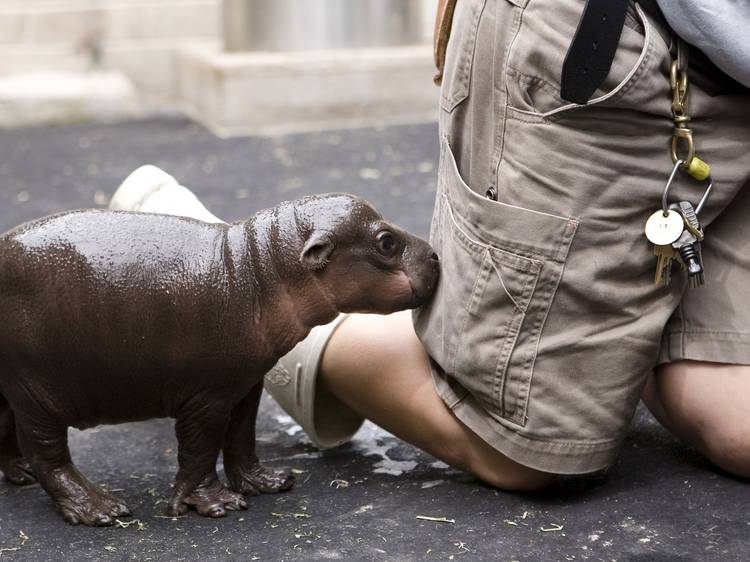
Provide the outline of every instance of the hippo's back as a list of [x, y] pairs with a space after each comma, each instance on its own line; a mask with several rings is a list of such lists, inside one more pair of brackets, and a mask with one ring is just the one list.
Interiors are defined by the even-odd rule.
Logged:
[[0, 260], [24, 258], [29, 266], [33, 264], [43, 268], [52, 266], [65, 269], [72, 265], [82, 265], [91, 269], [93, 273], [106, 273], [114, 275], [125, 272], [132, 273], [135, 266], [145, 270], [152, 265], [158, 267], [162, 274], [179, 274], [179, 270], [188, 262], [192, 264], [205, 262], [214, 258], [217, 245], [221, 245], [223, 227], [181, 217], [143, 213], [97, 210], [80, 210], [49, 216], [20, 225], [0, 238]]
[[179, 362], [187, 361], [193, 353], [200, 354], [220, 325], [226, 281], [223, 256], [226, 227], [177, 217], [139, 213], [86, 210], [55, 215], [24, 224], [0, 237], [0, 361], [13, 370], [70, 372], [68, 376], [91, 376], [100, 381], [105, 372], [114, 380], [126, 376], [132, 382], [141, 370], [145, 376], [153, 377], [158, 370], [165, 375], [179, 369]]

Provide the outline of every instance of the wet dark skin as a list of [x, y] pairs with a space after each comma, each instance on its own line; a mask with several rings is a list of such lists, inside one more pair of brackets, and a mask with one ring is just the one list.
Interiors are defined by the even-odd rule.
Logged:
[[[9, 481], [23, 485], [38, 480], [70, 524], [107, 525], [129, 512], [121, 500], [90, 482], [72, 463], [67, 443], [67, 427], [83, 428], [163, 417], [175, 418], [179, 467], [166, 512], [178, 516], [193, 507], [201, 515], [218, 517], [247, 506], [244, 496], [288, 490], [294, 482], [289, 470], [260, 465], [255, 452], [255, 423], [264, 374], [316, 325], [332, 321], [339, 312], [388, 313], [421, 305], [434, 292], [439, 270], [437, 258], [428, 243], [388, 223], [366, 201], [346, 194], [330, 194], [284, 203], [237, 223], [216, 225], [174, 216], [92, 210], [64, 213], [24, 224], [0, 237], [0, 468]], [[222, 451], [228, 487], [218, 479], [215, 462]]]

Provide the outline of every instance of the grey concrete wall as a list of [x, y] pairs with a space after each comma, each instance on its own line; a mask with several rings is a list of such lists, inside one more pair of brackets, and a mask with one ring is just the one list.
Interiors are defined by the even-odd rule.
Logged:
[[[262, 53], [234, 53], [230, 56], [222, 51], [222, 0], [0, 0], [0, 126], [18, 126], [19, 120], [8, 116], [27, 115], [20, 123], [33, 122], [42, 102], [48, 122], [59, 107], [59, 120], [76, 120], [80, 114], [69, 110], [71, 106], [137, 107], [139, 112], [166, 109], [184, 108], [219, 132], [230, 134], [313, 128], [327, 125], [342, 126], [370, 120], [415, 120], [431, 115], [436, 91], [431, 85], [431, 58], [429, 50], [437, 0], [417, 0], [421, 17], [415, 17], [417, 30], [412, 36], [418, 45], [373, 49], [346, 49], [309, 61], [293, 52], [278, 52], [275, 58]], [[260, 121], [250, 102], [257, 106], [272, 105]], [[100, 69], [101, 79], [89, 71]], [[88, 97], [99, 99], [92, 106]], [[45, 88], [47, 82], [58, 87]]]
[[101, 63], [104, 68], [123, 71], [145, 95], [171, 97], [174, 93], [175, 76], [174, 72], [175, 50], [181, 46], [199, 41], [218, 41], [221, 33], [220, 12], [220, 0], [5, 0], [0, 3], [0, 76], [26, 72], [72, 70], [81, 70], [89, 67], [96, 50], [100, 51]]

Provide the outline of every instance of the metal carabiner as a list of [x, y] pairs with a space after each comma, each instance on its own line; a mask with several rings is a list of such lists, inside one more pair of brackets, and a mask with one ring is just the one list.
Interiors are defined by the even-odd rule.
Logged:
[[[688, 111], [688, 78], [686, 68], [680, 68], [680, 60], [674, 59], [670, 68], [670, 80], [673, 96], [671, 107], [674, 125], [671, 147], [671, 156], [673, 164], [682, 159], [684, 169], [689, 168], [695, 154], [692, 130], [689, 126], [690, 118]], [[679, 146], [682, 140], [686, 144], [687, 153], [684, 157], [678, 154]]]
[[669, 177], [666, 184], [662, 194], [662, 210], [665, 217], [668, 215], [669, 209], [668, 200], [668, 196], [671, 185], [678, 170], [685, 162], [682, 160], [677, 160]]
[[[673, 135], [671, 145], [671, 157], [673, 162], [682, 161], [683, 167], [688, 169], [695, 155], [695, 151], [693, 138], [692, 129], [681, 126], [674, 126]], [[678, 155], [678, 147], [681, 141], [685, 141], [687, 152], [684, 158]]]
[[688, 78], [686, 70], [680, 69], [678, 60], [673, 60], [670, 69], [670, 83], [673, 94], [672, 107], [671, 105], [672, 112], [675, 118], [679, 118], [688, 114]]
[[[662, 210], [665, 217], [667, 216], [669, 209], [669, 205], [668, 201], [669, 197], [669, 191], [677, 172], [685, 163], [684, 161], [678, 159], [675, 164], [666, 184], [662, 194]], [[698, 215], [703, 208], [713, 188], [713, 181], [711, 176], [709, 175], [706, 180], [708, 184], [697, 206], [695, 206], [695, 214]]]
[[707, 179], [708, 185], [701, 199], [695, 209], [696, 216], [698, 215], [704, 206], [712, 190], [713, 186], [713, 181], [711, 176], [709, 175]]

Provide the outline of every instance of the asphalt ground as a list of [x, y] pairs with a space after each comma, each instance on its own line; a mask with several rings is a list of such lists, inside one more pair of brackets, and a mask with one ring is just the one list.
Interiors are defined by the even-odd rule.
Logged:
[[[19, 488], [0, 482], [0, 558], [16, 561], [103, 560], [499, 560], [539, 561], [620, 560], [645, 561], [750, 560], [750, 485], [721, 472], [663, 430], [645, 410], [639, 409], [617, 463], [605, 474], [562, 479], [540, 494], [509, 494], [492, 489], [368, 424], [351, 443], [323, 453], [314, 449], [297, 426], [265, 397], [259, 415], [259, 454], [271, 464], [290, 466], [297, 472], [297, 486], [288, 493], [251, 498], [249, 510], [216, 520], [195, 515], [165, 518], [165, 503], [176, 468], [176, 446], [171, 419], [71, 431], [71, 450], [81, 471], [125, 499], [134, 515], [112, 528], [71, 527], [64, 523], [39, 485]], [[67, 209], [105, 206], [117, 185], [135, 168], [148, 162], [161, 166], [198, 194], [213, 212], [231, 221], [283, 200], [318, 192], [347, 191], [367, 197], [389, 218], [420, 235], [427, 235], [435, 188], [438, 151], [437, 127], [432, 124], [326, 132], [271, 138], [218, 139], [199, 126], [179, 117], [117, 124], [35, 128], [0, 132], [0, 232], [35, 217]]]

